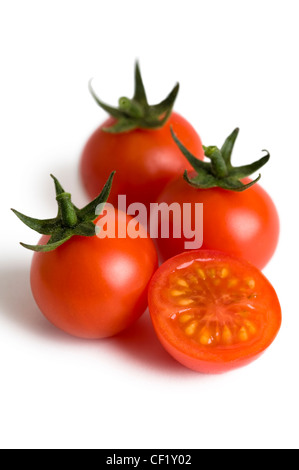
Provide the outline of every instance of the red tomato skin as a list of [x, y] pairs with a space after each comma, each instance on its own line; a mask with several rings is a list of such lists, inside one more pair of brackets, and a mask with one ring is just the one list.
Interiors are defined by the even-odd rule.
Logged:
[[166, 351], [178, 362], [187, 368], [196, 372], [204, 374], [220, 374], [225, 373], [238, 368], [248, 365], [257, 359], [262, 355], [262, 352], [258, 354], [254, 354], [253, 356], [233, 361], [221, 362], [214, 362], [206, 361], [198, 359], [195, 360], [189, 356], [180, 351], [174, 346], [167, 341], [157, 326], [153, 322], [155, 331], [160, 342]]
[[137, 202], [142, 202], [149, 208], [150, 202], [154, 202], [166, 184], [172, 179], [183, 173], [185, 169], [191, 170], [191, 166], [181, 152], [171, 136], [170, 125], [178, 137], [196, 157], [202, 160], [204, 156], [201, 139], [190, 123], [174, 111], [165, 125], [161, 129], [151, 130], [137, 129], [129, 132], [114, 134], [103, 131], [103, 127], [109, 127], [114, 121], [111, 117], [101, 125], [89, 138], [82, 152], [80, 166], [81, 177], [86, 190], [91, 199], [95, 198], [106, 181], [111, 171], [116, 171], [112, 189], [108, 201], [116, 207], [118, 195], [127, 195], [127, 205]]
[[[273, 201], [265, 190], [257, 184], [242, 192], [235, 192], [219, 188], [201, 189], [194, 188], [182, 178], [177, 178], [168, 184], [157, 199], [158, 203], [165, 202], [169, 204], [178, 202], [182, 208], [184, 203], [192, 203], [192, 228], [195, 228], [194, 213], [195, 203], [203, 203], [203, 245], [200, 249], [222, 251], [246, 260], [260, 269], [264, 268], [272, 257], [278, 245], [280, 226], [278, 213]], [[173, 229], [170, 221], [170, 239], [160, 238], [156, 241], [162, 262], [184, 251], [185, 238], [176, 238], [172, 237]], [[245, 184], [250, 180], [244, 179]]]
[[[188, 369], [204, 374], [221, 374], [248, 365], [260, 357], [272, 343], [276, 337], [281, 327], [282, 319], [280, 303], [276, 293], [273, 287], [261, 272], [255, 267], [246, 261], [227, 254], [211, 250], [193, 250], [195, 251], [184, 252], [169, 259], [161, 265], [152, 278], [149, 286], [148, 297], [149, 310], [152, 323], [157, 336], [161, 344], [168, 353], [177, 361]], [[236, 261], [249, 268], [252, 273], [256, 272], [260, 278], [265, 280], [264, 291], [264, 297], [267, 302], [271, 301], [271, 305], [274, 313], [271, 318], [268, 318], [268, 336], [263, 336], [259, 345], [254, 344], [243, 354], [239, 354], [237, 358], [234, 352], [224, 351], [210, 352], [206, 354], [198, 353], [191, 345], [189, 349], [186, 345], [182, 345], [167, 328], [163, 319], [163, 310], [159, 305], [157, 297], [155, 293], [157, 287], [161, 281], [161, 277], [170, 272], [179, 265], [184, 263], [188, 264], [193, 259], [219, 259], [228, 263]]]
[[[31, 284], [32, 292], [36, 302], [44, 316], [54, 325], [68, 334], [81, 338], [96, 339], [112, 336], [126, 328], [141, 316], [147, 307], [147, 290], [149, 281], [157, 266], [157, 254], [151, 238], [110, 238], [100, 239], [96, 236], [92, 237], [83, 237], [75, 236], [52, 252], [44, 253], [34, 253], [31, 268]], [[40, 243], [44, 244], [48, 241], [48, 236], [42, 236]], [[124, 214], [128, 222], [130, 217]]]

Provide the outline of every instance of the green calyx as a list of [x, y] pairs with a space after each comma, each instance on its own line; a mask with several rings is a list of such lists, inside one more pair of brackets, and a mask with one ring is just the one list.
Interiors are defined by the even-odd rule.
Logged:
[[104, 131], [112, 133], [121, 133], [131, 131], [135, 129], [157, 129], [162, 127], [167, 121], [172, 111], [173, 106], [179, 90], [179, 84], [177, 84], [163, 101], [155, 105], [149, 105], [148, 102], [138, 62], [136, 62], [135, 69], [135, 89], [133, 98], [121, 97], [119, 100], [119, 106], [116, 108], [103, 103], [96, 95], [91, 85], [91, 80], [89, 83], [89, 89], [94, 99], [100, 107], [116, 119], [116, 123], [109, 127], [102, 128]]
[[184, 174], [185, 180], [191, 185], [197, 188], [205, 189], [217, 187], [233, 191], [244, 191], [259, 181], [261, 174], [254, 180], [247, 184], [242, 183], [242, 179], [247, 177], [258, 170], [268, 162], [270, 155], [266, 150], [264, 150], [267, 154], [259, 160], [251, 164], [238, 167], [231, 166], [231, 157], [235, 142], [239, 132], [237, 127], [225, 141], [221, 149], [215, 146], [203, 147], [205, 155], [210, 161], [201, 161], [191, 154], [178, 139], [171, 128], [172, 137], [197, 174], [191, 178], [186, 170]]
[[46, 245], [29, 245], [21, 243], [22, 246], [33, 251], [40, 252], [49, 252], [54, 250], [75, 235], [90, 237], [96, 235], [94, 220], [98, 217], [97, 206], [105, 204], [109, 196], [115, 171], [109, 177], [102, 191], [98, 197], [83, 208], [79, 209], [72, 203], [70, 194], [64, 191], [58, 180], [51, 174], [54, 181], [56, 194], [56, 198], [58, 205], [58, 213], [56, 218], [42, 220], [29, 217], [13, 209], [12, 210], [20, 220], [32, 229], [43, 235], [50, 235], [50, 239]]

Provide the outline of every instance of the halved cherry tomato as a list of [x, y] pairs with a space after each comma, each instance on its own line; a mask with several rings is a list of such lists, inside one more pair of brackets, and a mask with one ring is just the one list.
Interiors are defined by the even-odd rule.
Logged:
[[190, 369], [205, 373], [221, 373], [247, 364], [254, 360], [272, 343], [280, 328], [281, 322], [281, 308], [274, 289], [262, 273], [255, 267], [244, 261], [219, 252], [198, 250], [183, 253], [165, 262], [158, 270], [152, 278], [149, 289], [149, 310], [155, 330], [164, 348], [178, 361]]

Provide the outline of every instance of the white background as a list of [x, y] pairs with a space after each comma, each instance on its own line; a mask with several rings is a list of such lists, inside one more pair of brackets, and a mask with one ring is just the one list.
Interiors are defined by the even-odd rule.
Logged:
[[[299, 392], [298, 365], [298, 211], [298, 95], [298, 47], [299, 39], [297, 1], [254, 0], [248, 1], [153, 0], [145, 2], [135, 0], [83, 1], [0, 0], [1, 81], [0, 92], [1, 224], [0, 293], [0, 448], [183, 448], [298, 448]], [[57, 215], [51, 172], [73, 193], [73, 202], [82, 207], [87, 201], [78, 176], [78, 162], [83, 145], [90, 134], [106, 117], [90, 96], [87, 86], [89, 78], [95, 77], [94, 87], [104, 101], [115, 105], [120, 95], [132, 95], [134, 61], [139, 59], [150, 103], [162, 100], [178, 80], [182, 86], [174, 108], [191, 122], [207, 145], [220, 144], [237, 125], [240, 131], [234, 154], [240, 164], [259, 158], [266, 147], [271, 153], [270, 163], [262, 170], [261, 184], [271, 195], [280, 212], [281, 234], [278, 250], [264, 272], [277, 290], [283, 310], [283, 326], [275, 342], [259, 360], [247, 367], [219, 376], [204, 376], [189, 371], [172, 360], [158, 343], [146, 315], [131, 329], [116, 338], [90, 342], [72, 338], [54, 328], [41, 315], [31, 295], [29, 280], [31, 253], [20, 246], [18, 242], [36, 243], [39, 236], [24, 226], [9, 209], [13, 207], [32, 216], [47, 218]]]

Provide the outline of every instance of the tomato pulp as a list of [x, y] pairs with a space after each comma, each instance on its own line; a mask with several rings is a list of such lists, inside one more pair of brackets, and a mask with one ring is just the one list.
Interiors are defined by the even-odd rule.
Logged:
[[[140, 317], [147, 307], [147, 290], [150, 279], [157, 267], [157, 257], [155, 248], [152, 241], [149, 237], [143, 238], [106, 238], [100, 239], [96, 235], [92, 237], [75, 236], [53, 251], [46, 253], [34, 252], [31, 270], [31, 286], [34, 297], [40, 309], [47, 319], [57, 327], [70, 334], [78, 337], [95, 339], [114, 335], [126, 328], [133, 322]], [[118, 228], [118, 216], [125, 219], [127, 225], [131, 219], [127, 214], [116, 212], [116, 235]], [[94, 223], [98, 224], [102, 216], [114, 217], [113, 211], [105, 209], [103, 213]], [[49, 237], [43, 236], [39, 244], [46, 244]]]
[[219, 252], [198, 250], [183, 253], [165, 262], [157, 271], [151, 281], [149, 289], [149, 309], [154, 328], [164, 348], [179, 362], [190, 369], [204, 373], [221, 373], [247, 364], [254, 360], [272, 343], [280, 328], [281, 322], [281, 311], [279, 301], [274, 289], [262, 273], [255, 267], [244, 261]]
[[118, 195], [126, 195], [128, 204], [140, 202], [146, 205], [148, 210], [150, 202], [154, 202], [166, 184], [172, 179], [191, 167], [172, 138], [170, 129], [171, 125], [179, 137], [199, 159], [203, 159], [204, 154], [200, 137], [188, 121], [173, 111], [165, 126], [155, 130], [139, 129], [121, 133], [112, 133], [106, 132], [102, 129], [109, 127], [115, 122], [111, 117], [95, 131], [88, 140], [81, 155], [80, 169], [82, 180], [87, 192], [91, 199], [96, 196], [112, 171], [116, 171], [113, 185], [109, 199], [110, 203], [117, 207]]

